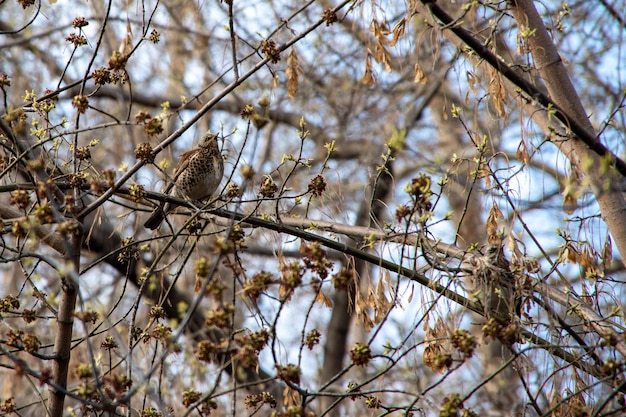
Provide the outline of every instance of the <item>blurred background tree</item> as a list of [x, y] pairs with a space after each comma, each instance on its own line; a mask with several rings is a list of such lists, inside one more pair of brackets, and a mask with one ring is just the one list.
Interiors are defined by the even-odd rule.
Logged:
[[[464, 415], [613, 415], [624, 411], [624, 253], [626, 249], [624, 190], [624, 38], [626, 22], [621, 1], [563, 3], [418, 1], [398, 2], [187, 2], [41, 2], [25, 0], [0, 4], [0, 86], [2, 90], [0, 215], [3, 221], [0, 300], [0, 415], [273, 415]], [[155, 206], [166, 201], [177, 159], [207, 131], [218, 134], [226, 169], [218, 194], [210, 202], [183, 201], [155, 233], [141, 226]]]

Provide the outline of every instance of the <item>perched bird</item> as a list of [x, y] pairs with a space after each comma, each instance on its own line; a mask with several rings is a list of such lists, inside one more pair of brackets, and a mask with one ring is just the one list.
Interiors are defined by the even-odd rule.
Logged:
[[[217, 135], [208, 133], [201, 139], [198, 147], [182, 154], [179, 159], [172, 189], [170, 195], [180, 198], [191, 200], [203, 200], [212, 196], [221, 182], [224, 171], [223, 159], [218, 146]], [[154, 209], [148, 220], [144, 223], [144, 227], [154, 230], [158, 228], [164, 219], [177, 205], [166, 203]]]
[[473, 293], [479, 295], [481, 304], [485, 307], [485, 316], [488, 317], [493, 313], [499, 314], [503, 317], [521, 316], [522, 299], [519, 294], [520, 290], [517, 285], [515, 275], [511, 269], [511, 265], [509, 261], [505, 256], [502, 244], [499, 243], [489, 244], [484, 250], [483, 248], [484, 256], [477, 256], [474, 260], [474, 267], [468, 289]]

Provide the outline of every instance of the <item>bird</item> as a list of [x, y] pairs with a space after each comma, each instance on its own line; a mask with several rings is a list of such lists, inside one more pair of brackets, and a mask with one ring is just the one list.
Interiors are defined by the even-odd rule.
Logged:
[[490, 318], [494, 313], [504, 319], [509, 318], [520, 317], [522, 305], [521, 289], [518, 285], [516, 275], [509, 261], [505, 256], [502, 243], [491, 243], [473, 256], [468, 264], [466, 288], [473, 298], [484, 307], [484, 316]]
[[[169, 194], [176, 197], [189, 200], [204, 200], [212, 196], [222, 180], [224, 171], [224, 162], [219, 148], [216, 134], [207, 133], [201, 139], [198, 147], [184, 153], [179, 157], [173, 186]], [[155, 208], [144, 225], [148, 229], [154, 230], [158, 228], [169, 213], [176, 208], [176, 204], [168, 202]]]
[[488, 306], [491, 310], [500, 314], [504, 317], [512, 317], [514, 312], [517, 317], [521, 316], [522, 299], [519, 295], [519, 288], [517, 288], [515, 276], [512, 271], [511, 265], [504, 253], [502, 244], [498, 243], [492, 243], [486, 247], [484, 256], [487, 267], [485, 271], [488, 271], [487, 285], [490, 294], [485, 294], [490, 301]]

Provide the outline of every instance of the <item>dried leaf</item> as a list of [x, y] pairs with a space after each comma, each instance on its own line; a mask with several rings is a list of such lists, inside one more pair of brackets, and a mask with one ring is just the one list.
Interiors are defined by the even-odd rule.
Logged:
[[500, 220], [504, 217], [500, 209], [494, 204], [491, 208], [486, 223], [486, 230], [488, 238], [489, 243], [496, 243], [500, 241], [500, 237], [498, 224]]
[[441, 374], [445, 372], [447, 368], [446, 364], [444, 360], [449, 351], [443, 343], [446, 338], [449, 329], [442, 319], [438, 318], [434, 328], [426, 328], [424, 329], [426, 333], [424, 338], [425, 346], [423, 357], [424, 364], [436, 372]]
[[563, 187], [563, 210], [568, 214], [572, 214], [576, 210], [577, 206], [577, 202], [578, 198], [582, 195], [582, 188], [577, 178], [575, 173], [570, 175], [562, 182], [564, 183]]
[[427, 78], [422, 68], [419, 64], [416, 63], [414, 67], [414, 77], [413, 82], [416, 83], [420, 83], [423, 85], [425, 85], [427, 81]]
[[550, 401], [550, 407], [553, 411], [552, 416], [555, 417], [566, 417], [566, 409], [565, 405], [562, 401], [562, 396], [559, 392], [555, 391], [552, 394]]
[[573, 263], [577, 263], [579, 256], [578, 252], [573, 248], [570, 246], [566, 252], [567, 257], [566, 258], [569, 262]]
[[391, 42], [389, 42], [389, 46], [395, 46], [400, 36], [401, 37], [405, 32], [406, 20], [407, 19], [403, 18], [396, 25], [393, 30], [393, 38]]
[[507, 247], [510, 252], [518, 259], [522, 259], [523, 258], [523, 254], [519, 248], [517, 239], [515, 239], [515, 237], [511, 231], [507, 235]]
[[372, 64], [371, 60], [372, 56], [369, 50], [366, 59], [365, 71], [363, 76], [361, 80], [361, 82], [369, 87], [371, 87], [376, 83], [376, 79], [373, 68], [372, 69]]
[[577, 203], [577, 201], [573, 194], [569, 193], [564, 194], [563, 207], [563, 211], [568, 214], [573, 214], [576, 209]]
[[530, 158], [527, 146], [524, 140], [522, 139], [517, 149], [516, 156], [518, 159], [524, 163], [524, 165], [528, 165]]
[[297, 406], [300, 402], [300, 395], [297, 391], [293, 389], [288, 386], [286, 386], [283, 392], [283, 404], [288, 407]]
[[332, 302], [329, 297], [327, 297], [321, 290], [317, 293], [315, 301], [321, 304], [324, 304], [326, 307], [331, 308], [332, 306]]
[[498, 71], [491, 69], [491, 81], [488, 89], [494, 106], [498, 114], [502, 119], [506, 118], [505, 101], [505, 97], [506, 95], [504, 85], [502, 80], [502, 76]]
[[386, 46], [390, 44], [386, 37], [389, 32], [385, 23], [379, 23], [375, 18], [370, 25], [370, 30], [373, 34], [376, 41], [376, 46], [374, 55], [374, 59], [379, 63], [383, 64], [387, 72], [391, 72], [390, 59], [391, 61], [390, 55], [386, 48]]
[[441, 364], [437, 359], [441, 353], [437, 345], [427, 344], [424, 350], [423, 357], [424, 366], [425, 365], [437, 373], [442, 374], [446, 372], [446, 367]]
[[287, 63], [286, 71], [287, 79], [287, 89], [288, 95], [291, 99], [297, 95], [299, 83], [298, 77], [300, 71], [299, 62], [295, 48], [292, 48], [288, 56]]
[[133, 46], [133, 37], [132, 28], [130, 24], [130, 21], [127, 21], [127, 34], [122, 40], [118, 49], [118, 50], [122, 56], [127, 56], [132, 52]]
[[477, 93], [477, 89], [476, 91], [475, 85], [478, 81], [478, 77], [474, 75], [471, 71], [467, 71], [466, 74], [466, 78], [471, 91], [475, 96]]
[[[385, 293], [385, 287], [383, 279], [379, 279], [375, 292], [376, 293], [375, 302], [374, 308], [375, 314], [374, 322], [377, 324], [381, 322], [384, 317], [387, 313], [392, 304], [388, 300]], [[390, 276], [389, 272], [385, 269], [385, 279], [388, 283], [390, 280]]]
[[595, 267], [597, 264], [593, 255], [590, 251], [588, 247], [582, 250], [582, 251], [579, 258], [579, 264], [586, 270]]
[[612, 257], [612, 241], [610, 236], [607, 236], [607, 240], [606, 240], [604, 245], [603, 245], [601, 254], [602, 260], [602, 265], [606, 268], [610, 267], [613, 258]]
[[358, 315], [358, 317], [361, 321], [363, 325], [365, 332], [369, 332], [374, 326], [374, 325], [372, 321], [366, 312], [362, 312], [362, 314]]

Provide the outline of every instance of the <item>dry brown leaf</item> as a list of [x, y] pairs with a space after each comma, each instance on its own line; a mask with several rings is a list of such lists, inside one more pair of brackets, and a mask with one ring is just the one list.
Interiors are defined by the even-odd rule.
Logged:
[[385, 68], [387, 72], [391, 72], [391, 68], [390, 63], [391, 58], [389, 53], [385, 47], [390, 44], [386, 37], [389, 33], [389, 32], [385, 23], [379, 23], [375, 18], [370, 25], [370, 30], [373, 34], [376, 41], [376, 46], [374, 56], [375, 61], [382, 64]]
[[368, 53], [366, 59], [365, 71], [363, 76], [361, 80], [361, 82], [369, 87], [373, 86], [376, 82], [376, 79], [371, 60], [372, 56], [370, 51], [368, 49]]
[[579, 258], [579, 252], [572, 247], [570, 246], [566, 249], [568, 249], [566, 252], [567, 257], [566, 258], [569, 262], [573, 263], [577, 263]]
[[283, 405], [290, 407], [299, 405], [300, 401], [300, 396], [298, 392], [298, 391], [292, 389], [288, 386], [286, 386], [283, 393]]
[[563, 208], [564, 212], [568, 214], [572, 214], [576, 210], [577, 206], [577, 199], [581, 196], [582, 192], [582, 188], [580, 187], [579, 182], [576, 178], [576, 174], [570, 174], [563, 182]]
[[[374, 321], [377, 325], [380, 323], [388, 311], [391, 305], [385, 294], [385, 287], [383, 279], [379, 279], [375, 292], [376, 292], [374, 311], [375, 311], [375, 316]], [[390, 276], [389, 272], [385, 270], [386, 279], [390, 280]]]
[[445, 372], [447, 368], [445, 362], [442, 360], [449, 352], [444, 343], [447, 337], [449, 328], [445, 322], [439, 317], [434, 327], [435, 328], [426, 327], [424, 329], [426, 333], [424, 338], [425, 348], [423, 355], [424, 364], [436, 372], [441, 374]]
[[118, 53], [119, 51], [122, 56], [128, 56], [132, 52], [133, 46], [133, 38], [132, 28], [129, 21], [127, 21], [127, 34], [122, 40], [118, 49]]
[[584, 248], [581, 253], [579, 261], [579, 264], [586, 270], [591, 269], [589, 268], [594, 268], [597, 264], [595, 257], [590, 251], [589, 248]]
[[471, 91], [475, 96], [477, 93], [477, 89], [476, 91], [475, 85], [478, 81], [478, 77], [475, 76], [471, 71], [467, 71], [466, 74], [466, 78]]
[[416, 83], [420, 83], [423, 85], [425, 85], [427, 81], [427, 78], [422, 68], [419, 64], [416, 63], [414, 67], [414, 77], [413, 82]]
[[576, 199], [573, 195], [568, 193], [564, 196], [563, 205], [563, 211], [568, 214], [573, 214], [576, 208]]
[[315, 299], [315, 302], [322, 304], [329, 308], [333, 307], [332, 306], [332, 302], [329, 297], [327, 297], [322, 290], [318, 291]]
[[524, 163], [524, 165], [528, 165], [530, 158], [527, 146], [524, 140], [522, 139], [517, 149], [516, 156], [518, 159]]
[[550, 406], [553, 410], [552, 415], [554, 417], [566, 417], [566, 409], [565, 405], [562, 401], [562, 395], [558, 391], [554, 391], [550, 399]]
[[287, 89], [288, 95], [291, 99], [297, 95], [299, 83], [299, 79], [298, 79], [300, 70], [298, 57], [294, 47], [292, 48], [288, 55], [286, 71], [287, 79]]
[[489, 243], [496, 243], [500, 241], [499, 229], [498, 225], [500, 220], [504, 217], [500, 209], [494, 204], [491, 208], [486, 223], [486, 230], [488, 238]]
[[606, 240], [604, 245], [603, 245], [601, 254], [602, 260], [602, 265], [606, 268], [607, 268], [611, 265], [612, 261], [612, 241], [610, 236], [607, 236], [607, 240]]
[[511, 230], [507, 235], [507, 247], [510, 252], [518, 259], [522, 259], [523, 258], [523, 254], [519, 248], [518, 243], [513, 234]]
[[406, 19], [404, 18], [397, 23], [392, 32], [393, 32], [393, 38], [391, 42], [389, 42], [389, 46], [395, 46], [399, 38], [405, 33]]
[[365, 331], [367, 332], [371, 331], [374, 326], [374, 324], [367, 313], [364, 310], [360, 315], [356, 316], [360, 319]]
[[431, 344], [427, 344], [424, 350], [423, 357], [424, 366], [425, 365], [437, 373], [442, 374], [446, 372], [446, 367], [441, 364], [437, 359], [442, 354], [440, 347], [436, 345]]
[[491, 81], [489, 84], [489, 91], [492, 101], [497, 112], [500, 117], [506, 119], [505, 100], [506, 95], [504, 85], [502, 81], [502, 75], [493, 68], [491, 71]]

